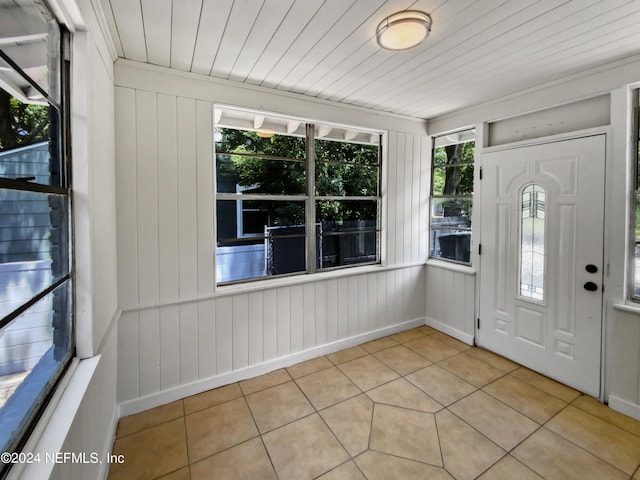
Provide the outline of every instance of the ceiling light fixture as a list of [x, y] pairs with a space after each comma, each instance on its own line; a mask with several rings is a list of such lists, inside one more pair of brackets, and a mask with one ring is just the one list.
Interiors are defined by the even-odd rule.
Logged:
[[378, 26], [376, 32], [376, 39], [380, 47], [390, 50], [405, 50], [418, 45], [424, 41], [430, 33], [431, 25], [431, 19], [429, 15], [423, 12], [417, 11], [403, 11], [392, 15], [384, 19]]
[[274, 136], [275, 135], [275, 131], [271, 129], [267, 128], [261, 128], [263, 129], [256, 130], [256, 135], [261, 138], [270, 138]]

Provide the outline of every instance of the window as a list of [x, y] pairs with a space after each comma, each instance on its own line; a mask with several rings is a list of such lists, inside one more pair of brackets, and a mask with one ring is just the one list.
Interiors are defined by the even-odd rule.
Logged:
[[473, 198], [475, 130], [467, 130], [434, 138], [433, 147], [431, 198], [430, 213], [430, 257], [442, 259], [470, 265], [471, 239], [471, 218]]
[[[68, 69], [62, 54], [61, 30], [44, 5], [37, 0], [5, 3], [0, 8], [1, 18], [12, 20], [4, 23], [0, 54], [0, 451], [18, 451], [71, 358], [73, 351], [72, 318], [72, 289], [70, 215], [70, 190], [64, 151], [65, 141], [63, 84]], [[0, 475], [6, 472], [7, 465], [0, 464]]]
[[523, 297], [535, 300], [542, 301], [544, 292], [545, 250], [545, 219], [546, 193], [543, 187], [531, 183], [524, 188], [521, 195], [520, 248], [520, 285], [519, 294]]
[[632, 148], [634, 160], [634, 171], [633, 175], [634, 181], [634, 190], [633, 207], [635, 212], [634, 221], [632, 262], [631, 273], [632, 278], [631, 285], [631, 299], [640, 303], [640, 109], [639, 90], [633, 91], [633, 120], [633, 129], [634, 131]]
[[380, 160], [380, 133], [374, 132], [228, 108], [218, 108], [216, 112], [215, 147], [216, 153], [216, 208], [217, 222], [216, 273], [218, 284], [281, 275], [303, 273], [379, 262]]

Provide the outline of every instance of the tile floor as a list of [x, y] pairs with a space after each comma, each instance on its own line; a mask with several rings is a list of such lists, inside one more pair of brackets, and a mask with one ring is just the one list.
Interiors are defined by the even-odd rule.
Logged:
[[112, 464], [109, 479], [161, 479], [165, 480], [238, 479], [406, 480], [415, 479], [501, 480], [556, 479], [640, 480], [640, 422], [620, 414], [578, 392], [487, 351], [468, 346], [429, 327], [423, 326], [152, 409], [120, 420], [113, 453], [126, 455], [124, 465]]

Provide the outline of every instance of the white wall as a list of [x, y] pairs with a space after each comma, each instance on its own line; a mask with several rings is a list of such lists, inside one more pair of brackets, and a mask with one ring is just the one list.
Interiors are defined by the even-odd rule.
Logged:
[[[518, 126], [528, 119], [545, 119], [545, 113], [521, 117], [523, 115], [559, 105], [568, 105], [556, 110], [578, 117], [586, 99], [594, 98], [593, 105], [603, 105], [602, 99], [608, 99], [609, 115], [597, 115], [609, 120], [609, 126], [603, 127], [607, 134], [605, 240], [604, 256], [606, 267], [604, 289], [604, 378], [603, 399], [616, 409], [640, 419], [640, 306], [630, 304], [625, 297], [627, 239], [629, 234], [628, 221], [632, 216], [630, 212], [629, 191], [630, 160], [628, 152], [630, 84], [640, 81], [640, 57], [634, 57], [594, 70], [583, 75], [544, 85], [526, 92], [490, 102], [434, 119], [429, 122], [429, 133], [435, 135], [468, 126], [478, 126], [480, 133], [476, 150], [481, 153], [484, 128], [488, 123], [496, 121], [509, 126], [509, 118], [519, 117], [516, 122]], [[441, 294], [442, 285], [454, 285], [464, 293], [463, 297], [467, 302], [478, 288], [469, 286], [469, 276], [463, 281], [460, 276], [464, 269], [442, 267], [428, 263], [427, 268], [427, 298], [438, 298]], [[464, 340], [466, 336], [474, 334], [473, 317], [465, 310], [465, 319], [461, 322], [457, 315], [451, 315], [451, 310], [427, 301], [427, 321], [444, 329]], [[472, 275], [478, 270], [477, 251], [473, 267], [465, 273]], [[529, 125], [530, 129], [540, 127], [543, 132], [550, 124]], [[571, 118], [569, 123], [579, 124], [585, 119]], [[548, 122], [558, 122], [556, 117]]]
[[[429, 151], [424, 122], [356, 109], [263, 89], [121, 60], [116, 63], [116, 130], [119, 300], [124, 312], [119, 324], [118, 398], [123, 415], [340, 348], [350, 344], [424, 322], [424, 262], [426, 258]], [[261, 281], [215, 288], [214, 237], [213, 102], [300, 116], [311, 119], [388, 130], [382, 194], [386, 200], [383, 210], [383, 266], [363, 267], [330, 273]]]

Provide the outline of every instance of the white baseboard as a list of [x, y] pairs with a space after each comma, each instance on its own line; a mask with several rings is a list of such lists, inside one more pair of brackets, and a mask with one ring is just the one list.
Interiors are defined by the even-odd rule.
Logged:
[[425, 317], [416, 319], [319, 346], [262, 363], [176, 387], [120, 403], [119, 410], [121, 417], [133, 414], [228, 384], [240, 381], [321, 356], [396, 333], [423, 325], [425, 325]]
[[610, 408], [633, 418], [640, 420], [640, 405], [631, 402], [618, 397], [614, 395], [609, 395], [608, 404]]
[[425, 323], [429, 326], [440, 331], [469, 345], [474, 346], [474, 336], [458, 330], [453, 328], [446, 324], [434, 319], [430, 317], [426, 317]]

